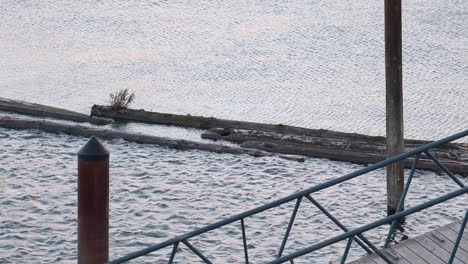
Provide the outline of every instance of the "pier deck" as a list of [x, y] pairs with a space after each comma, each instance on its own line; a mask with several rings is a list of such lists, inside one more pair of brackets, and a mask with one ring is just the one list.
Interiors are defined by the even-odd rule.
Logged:
[[[450, 224], [416, 237], [399, 243], [382, 251], [391, 258], [395, 263], [410, 264], [443, 264], [448, 262], [461, 225], [460, 221], [458, 221]], [[464, 233], [457, 251], [456, 257], [453, 263], [468, 263], [468, 225], [464, 228]], [[384, 260], [374, 253], [357, 260], [348, 263], [352, 264], [386, 264]]]

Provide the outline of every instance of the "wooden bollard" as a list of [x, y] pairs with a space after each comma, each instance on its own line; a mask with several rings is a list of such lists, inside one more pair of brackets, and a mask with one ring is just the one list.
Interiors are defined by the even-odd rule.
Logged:
[[101, 264], [108, 261], [109, 207], [109, 152], [95, 137], [91, 137], [78, 153], [78, 264]]

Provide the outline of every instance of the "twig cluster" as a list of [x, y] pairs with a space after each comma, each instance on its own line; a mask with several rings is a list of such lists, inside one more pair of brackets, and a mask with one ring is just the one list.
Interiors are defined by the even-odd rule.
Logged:
[[110, 105], [112, 109], [116, 111], [127, 108], [134, 100], [135, 98], [135, 93], [127, 88], [125, 88], [115, 93], [111, 93], [110, 96]]

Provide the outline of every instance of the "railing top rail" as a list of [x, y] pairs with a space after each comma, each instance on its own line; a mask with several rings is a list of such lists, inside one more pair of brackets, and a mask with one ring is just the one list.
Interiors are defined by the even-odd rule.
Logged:
[[367, 167], [348, 174], [314, 186], [274, 201], [230, 217], [205, 226], [187, 233], [135, 252], [109, 262], [107, 263], [119, 263], [133, 259], [150, 253], [178, 242], [181, 242], [190, 238], [207, 232], [225, 225], [238, 221], [247, 217], [267, 210], [294, 200], [304, 196], [330, 187], [360, 176], [367, 173], [387, 166], [393, 163], [403, 160], [412, 156], [461, 138], [468, 136], [468, 129], [461, 132], [414, 149], [410, 151], [390, 158], [371, 165]]

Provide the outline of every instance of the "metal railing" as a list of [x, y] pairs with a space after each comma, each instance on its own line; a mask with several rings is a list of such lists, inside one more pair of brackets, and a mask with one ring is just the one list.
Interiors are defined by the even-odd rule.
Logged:
[[[294, 259], [341, 241], [348, 239], [347, 244], [340, 262], [345, 263], [353, 241], [360, 245], [368, 253], [375, 253], [387, 263], [395, 263], [391, 259], [366, 238], [363, 233], [384, 224], [391, 224], [385, 243], [384, 248], [388, 247], [389, 243], [398, 220], [416, 212], [468, 193], [468, 188], [435, 157], [430, 151], [431, 149], [464, 137], [468, 135], [468, 130], [461, 132], [448, 137], [417, 148], [406, 153], [398, 155], [343, 176], [298, 192], [288, 196], [214, 223], [141, 250], [129, 254], [109, 262], [111, 264], [122, 263], [137, 258], [166, 247], [172, 246], [172, 251], [168, 260], [168, 264], [172, 264], [181, 242], [207, 264], [213, 263], [203, 253], [189, 242], [191, 238], [232, 223], [238, 222], [242, 233], [245, 263], [249, 264], [249, 258], [244, 219], [264, 211], [292, 201], [296, 202], [276, 258], [267, 263], [271, 264], [288, 262], [293, 263]], [[316, 192], [352, 179], [383, 167], [403, 160], [415, 156], [409, 176], [399, 202], [396, 213], [363, 226], [350, 230], [344, 225], [316, 200], [311, 196]], [[345, 233], [304, 248], [284, 256], [283, 253], [300, 206], [305, 197], [340, 228]], [[402, 210], [403, 205], [414, 175], [417, 164], [423, 154], [429, 158], [461, 188], [459, 189], [408, 209]], [[464, 219], [448, 263], [452, 263], [454, 259], [468, 219], [468, 207]]]

